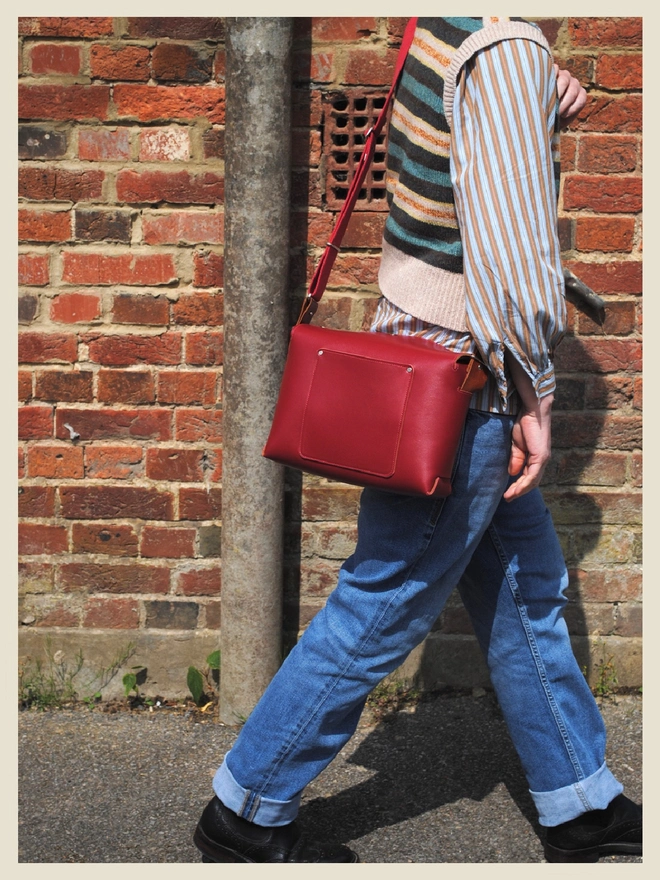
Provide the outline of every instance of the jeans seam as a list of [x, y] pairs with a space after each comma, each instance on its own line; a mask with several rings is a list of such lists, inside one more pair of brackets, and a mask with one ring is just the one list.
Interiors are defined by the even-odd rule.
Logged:
[[556, 701], [538, 647], [526, 610], [525, 605], [520, 588], [515, 577], [512, 573], [510, 563], [503, 546], [499, 539], [495, 526], [491, 524], [488, 529], [492, 541], [501, 563], [506, 580], [515, 603], [520, 620], [527, 639], [527, 643], [551, 712], [553, 716], [568, 756], [577, 776], [576, 788], [582, 802], [587, 803], [580, 790], [579, 783], [585, 776], [574, 748], [572, 744], [563, 718]]

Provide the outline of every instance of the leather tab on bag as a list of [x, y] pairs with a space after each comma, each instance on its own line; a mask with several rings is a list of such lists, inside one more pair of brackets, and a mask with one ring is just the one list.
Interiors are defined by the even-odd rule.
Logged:
[[486, 369], [479, 361], [474, 358], [470, 357], [467, 371], [463, 382], [459, 390], [471, 393], [481, 390], [487, 381], [487, 374]]

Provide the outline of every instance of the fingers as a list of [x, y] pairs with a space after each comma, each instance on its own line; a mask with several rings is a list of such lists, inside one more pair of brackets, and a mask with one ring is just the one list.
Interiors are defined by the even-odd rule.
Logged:
[[587, 93], [576, 78], [571, 75], [567, 70], [559, 69], [558, 65], [554, 65], [557, 76], [557, 90], [560, 101], [559, 106], [559, 113], [564, 123], [569, 121], [581, 111], [586, 104], [587, 98]]

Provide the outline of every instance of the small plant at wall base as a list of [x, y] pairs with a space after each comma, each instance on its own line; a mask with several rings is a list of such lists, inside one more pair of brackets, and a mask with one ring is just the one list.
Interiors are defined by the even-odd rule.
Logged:
[[220, 651], [214, 651], [206, 657], [206, 668], [203, 672], [193, 665], [189, 666], [187, 676], [187, 685], [196, 706], [204, 710], [213, 705], [217, 698], [219, 683], [220, 657]]
[[19, 672], [19, 706], [23, 709], [34, 708], [43, 710], [69, 706], [81, 701], [91, 707], [102, 699], [102, 691], [116, 675], [123, 664], [131, 657], [135, 650], [135, 645], [131, 642], [121, 649], [109, 665], [102, 667], [85, 680], [80, 679], [85, 663], [82, 650], [78, 650], [70, 662], [62, 650], [53, 651], [51, 639], [47, 638], [45, 646], [45, 661], [28, 657], [21, 666]]

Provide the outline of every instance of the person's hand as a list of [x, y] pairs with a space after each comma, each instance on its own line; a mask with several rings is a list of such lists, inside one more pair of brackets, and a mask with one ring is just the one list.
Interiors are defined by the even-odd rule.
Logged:
[[559, 113], [563, 124], [570, 122], [585, 106], [587, 98], [587, 94], [576, 78], [571, 75], [566, 69], [560, 69], [556, 63], [554, 66], [557, 77], [557, 90], [559, 98]]
[[512, 444], [508, 470], [511, 476], [519, 475], [517, 480], [508, 488], [503, 497], [508, 502], [525, 494], [538, 486], [551, 455], [551, 411], [553, 398], [550, 394], [530, 408], [523, 406], [514, 426], [512, 434]]

